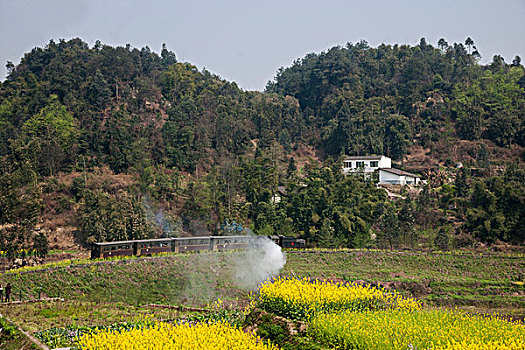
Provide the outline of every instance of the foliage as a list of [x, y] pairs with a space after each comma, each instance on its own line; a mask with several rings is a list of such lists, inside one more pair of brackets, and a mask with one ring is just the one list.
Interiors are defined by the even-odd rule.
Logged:
[[400, 224], [398, 216], [393, 205], [388, 205], [381, 219], [380, 226], [380, 233], [379, 240], [385, 241], [392, 251], [394, 246], [398, 247], [401, 233], [400, 230]]
[[450, 236], [448, 230], [444, 227], [440, 227], [436, 236], [434, 239], [434, 245], [439, 249], [443, 251], [445, 251], [449, 249], [450, 240]]
[[246, 333], [241, 329], [233, 327], [225, 323], [220, 322], [211, 324], [201, 323], [194, 324], [184, 323], [176, 325], [172, 325], [167, 323], [157, 323], [154, 325], [140, 329], [136, 329], [124, 332], [113, 331], [99, 332], [89, 335], [85, 335], [79, 340], [79, 349], [114, 349], [118, 346], [119, 349], [142, 349], [146, 348], [159, 349], [252, 349], [277, 349], [273, 345], [261, 342], [256, 338]]
[[423, 37], [420, 44], [413, 47], [402, 45], [391, 46], [383, 44], [376, 48], [369, 47], [366, 41], [333, 48], [318, 54], [313, 53], [295, 61], [290, 67], [279, 69], [274, 80], [268, 83], [266, 90], [297, 98], [305, 117], [309, 116], [317, 129], [317, 138], [323, 142], [324, 150], [331, 154], [385, 154], [399, 160], [406, 154], [406, 147], [414, 142], [411, 135], [422, 131], [420, 141], [424, 147], [436, 147], [424, 139], [437, 133], [453, 118], [458, 120], [458, 134], [465, 139], [487, 138], [501, 145], [520, 144], [523, 124], [524, 94], [517, 81], [524, 75], [523, 66], [517, 64], [510, 67], [503, 62], [487, 67], [478, 66], [479, 51], [470, 50], [474, 43], [470, 38], [463, 44], [448, 45], [443, 38], [438, 43], [440, 50], [429, 45]]
[[[159, 56], [148, 48], [114, 47], [97, 42], [92, 47], [78, 38], [51, 42], [27, 53], [16, 67], [10, 63], [9, 75], [0, 90], [0, 225], [4, 238], [0, 250], [12, 252], [46, 243], [34, 234], [38, 222], [47, 224], [55, 214], [62, 214], [80, 228], [79, 242], [151, 237], [167, 233], [156, 228], [147, 208], [165, 208], [168, 216], [179, 217], [181, 229], [195, 235], [204, 231], [218, 234], [220, 223], [234, 220], [260, 234], [283, 234], [305, 238], [310, 246], [341, 247], [369, 247], [377, 244], [370, 239], [377, 228], [385, 228], [376, 241], [385, 246], [415, 246], [417, 228], [429, 229], [434, 221], [445, 217], [450, 206], [458, 207], [457, 221], [467, 221], [462, 230], [486, 242], [524, 242], [518, 228], [524, 224], [519, 193], [508, 188], [499, 193], [488, 180], [481, 180], [492, 194], [512, 197], [509, 204], [497, 199], [495, 205], [481, 206], [484, 191], [477, 190], [469, 197], [475, 185], [462, 172], [453, 187], [444, 188], [440, 195], [427, 190], [424, 208], [416, 211], [412, 202], [384, 206], [385, 193], [359, 178], [342, 176], [336, 158], [342, 155], [384, 154], [404, 164], [413, 148], [429, 148], [428, 157], [437, 160], [452, 153], [458, 139], [480, 140], [481, 150], [473, 156], [488, 173], [491, 167], [489, 155], [517, 151], [525, 145], [523, 71], [519, 58], [508, 66], [499, 55], [486, 67], [477, 63], [480, 56], [472, 39], [449, 45], [443, 38], [435, 48], [423, 38], [417, 46], [383, 44], [373, 49], [365, 41], [334, 48], [296, 60], [290, 67], [279, 69], [274, 81], [269, 82], [265, 92], [242, 91], [238, 86], [189, 63], [177, 62], [176, 55], [163, 45]], [[113, 175], [130, 175], [139, 185], [116, 188], [95, 182], [94, 175], [100, 168], [111, 169]], [[82, 171], [65, 190], [46, 192], [57, 178]], [[389, 232], [389, 222], [399, 221], [399, 232]], [[303, 150], [310, 148], [319, 160], [307, 159]], [[279, 188], [285, 188], [280, 203], [275, 200]], [[46, 201], [56, 191], [61, 196]], [[470, 200], [474, 205], [469, 212], [466, 207]]]
[[[38, 239], [39, 235], [33, 231], [40, 218], [43, 210], [42, 189], [37, 180], [37, 173], [27, 157], [33, 152], [24, 146], [24, 151], [16, 155], [22, 158], [18, 161], [12, 162], [8, 159], [0, 159], [0, 206], [3, 208], [0, 211], [0, 251], [4, 251], [8, 258], [12, 260], [20, 255], [17, 252], [24, 250], [32, 250], [37, 247], [44, 257], [47, 247], [47, 241]], [[27, 150], [29, 154], [25, 153]]]
[[506, 68], [495, 70], [486, 70], [482, 76], [472, 82], [456, 85], [454, 92], [454, 106], [453, 111], [458, 121], [458, 132], [464, 139], [475, 140], [482, 138], [490, 139], [500, 146], [507, 146], [511, 144], [519, 144], [523, 146], [524, 121], [523, 116], [525, 112], [525, 91], [518, 85], [518, 81], [523, 75], [523, 69], [519, 67]]
[[309, 334], [319, 341], [327, 345], [342, 349], [364, 348], [369, 349], [451, 349], [522, 349], [525, 345], [525, 328], [522, 322], [510, 322], [498, 316], [487, 317], [476, 315], [471, 315], [458, 311], [430, 310], [384, 310], [380, 311], [354, 312], [346, 312], [338, 314], [321, 314], [310, 321]]
[[21, 129], [27, 140], [28, 146], [39, 150], [39, 157], [35, 161], [39, 163], [41, 173], [47, 175], [54, 175], [58, 169], [62, 168], [65, 161], [71, 160], [72, 147], [75, 143], [77, 135], [77, 131], [73, 116], [67, 111], [66, 107], [58, 103], [56, 95], [52, 95], [50, 104], [40, 110], [38, 114], [34, 115], [23, 124]]
[[264, 282], [259, 290], [258, 306], [267, 311], [295, 320], [307, 320], [320, 313], [331, 313], [346, 310], [360, 311], [393, 308], [412, 310], [421, 308], [420, 303], [416, 300], [405, 298], [395, 292], [391, 293], [379, 288], [354, 284], [323, 282], [306, 278], [300, 280], [294, 279], [278, 278], [277, 280]]
[[[286, 209], [286, 215], [291, 219], [295, 227], [310, 244], [331, 247], [365, 247], [370, 243], [371, 227], [377, 218], [376, 211], [377, 206], [385, 200], [384, 191], [378, 189], [370, 182], [365, 182], [357, 176], [343, 176], [337, 163], [330, 167], [323, 167], [313, 166], [305, 171], [306, 178], [295, 183], [291, 183], [287, 189], [287, 197], [280, 207]], [[279, 226], [275, 229], [279, 233]]]
[[103, 331], [110, 332], [123, 332], [135, 329], [141, 329], [155, 325], [154, 321], [146, 318], [142, 320], [121, 323], [117, 323], [100, 326], [69, 326], [65, 328], [59, 328], [55, 327], [36, 332], [35, 335], [38, 339], [48, 346], [53, 348], [75, 346], [77, 345], [79, 339], [84, 335], [88, 335], [94, 332], [99, 332]]
[[465, 230], [472, 233], [479, 239], [485, 242], [492, 243], [498, 240], [520, 243], [525, 242], [525, 236], [523, 230], [525, 223], [525, 170], [514, 165], [508, 168], [504, 176], [498, 176], [479, 181], [474, 182], [471, 196], [468, 203], [469, 207], [466, 211], [466, 221], [464, 225]]
[[150, 238], [154, 235], [152, 225], [148, 222], [142, 207], [140, 199], [132, 198], [125, 192], [115, 198], [105, 193], [98, 191], [88, 191], [84, 197], [85, 201], [79, 212], [79, 218], [83, 236], [81, 242], [88, 243], [108, 241], [118, 241]]

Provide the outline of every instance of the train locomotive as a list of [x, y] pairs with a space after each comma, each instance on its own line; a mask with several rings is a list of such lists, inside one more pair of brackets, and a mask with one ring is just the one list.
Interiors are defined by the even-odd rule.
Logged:
[[[221, 251], [238, 249], [242, 250], [249, 249], [254, 249], [266, 243], [266, 236], [203, 236], [201, 237], [167, 238], [105, 242], [93, 243], [91, 247], [91, 259], [106, 258], [121, 256], [149, 256], [156, 254], [167, 252], [177, 253], [203, 251]], [[305, 240], [292, 237], [280, 236], [268, 236], [268, 238], [283, 248], [292, 249], [300, 249], [305, 248]]]

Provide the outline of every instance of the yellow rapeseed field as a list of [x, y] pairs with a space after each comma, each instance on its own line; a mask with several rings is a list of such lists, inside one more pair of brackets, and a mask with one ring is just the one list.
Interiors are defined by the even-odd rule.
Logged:
[[509, 322], [497, 316], [487, 317], [476, 315], [471, 315], [458, 311], [430, 310], [383, 310], [381, 311], [353, 312], [345, 312], [337, 314], [321, 314], [311, 320], [308, 331], [310, 335], [321, 343], [341, 349], [395, 349], [472, 350], [525, 350], [525, 327], [523, 323]]
[[161, 349], [165, 350], [180, 349], [186, 349], [209, 350], [213, 349], [266, 350], [278, 350], [275, 346], [263, 342], [259, 339], [244, 332], [240, 329], [221, 322], [213, 324], [198, 323], [193, 325], [186, 324], [174, 325], [160, 322], [144, 328], [121, 332], [115, 331], [104, 331], [82, 336], [79, 341], [79, 348], [85, 350], [152, 350]]
[[326, 281], [311, 280], [307, 278], [296, 279], [279, 278], [272, 282], [264, 282], [260, 288], [259, 306], [268, 311], [293, 319], [307, 319], [321, 312], [332, 312], [344, 310], [363, 311], [370, 310], [395, 308], [409, 310], [422, 308], [420, 302], [414, 299], [402, 297], [398, 292], [392, 292], [379, 288], [354, 284], [334, 283]]

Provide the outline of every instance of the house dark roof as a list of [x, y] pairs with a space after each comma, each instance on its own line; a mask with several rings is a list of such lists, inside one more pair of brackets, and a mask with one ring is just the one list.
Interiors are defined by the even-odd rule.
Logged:
[[384, 156], [378, 155], [380, 156], [348, 156], [343, 160], [379, 160]]
[[378, 169], [381, 171], [385, 171], [390, 173], [402, 176], [408, 176], [416, 178], [420, 178], [420, 176], [404, 171], [398, 169], [392, 168], [382, 168]]

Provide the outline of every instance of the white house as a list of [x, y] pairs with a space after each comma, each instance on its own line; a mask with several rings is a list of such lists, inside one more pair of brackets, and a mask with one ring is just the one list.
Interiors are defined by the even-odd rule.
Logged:
[[365, 173], [371, 173], [381, 168], [391, 168], [391, 158], [384, 156], [378, 155], [380, 156], [353, 156], [345, 157], [343, 161], [343, 173], [345, 174], [353, 172], [361, 171]]
[[414, 174], [397, 169], [391, 167], [391, 158], [381, 155], [376, 156], [349, 156], [344, 158], [343, 163], [343, 173], [346, 174], [358, 172], [361, 172], [365, 174], [365, 178], [369, 179], [371, 178], [371, 174], [377, 171], [379, 176], [379, 184], [413, 185], [417, 185], [421, 181], [419, 176]]
[[379, 171], [379, 183], [382, 184], [408, 185], [416, 185], [420, 183], [420, 177], [414, 174], [397, 169], [391, 168], [380, 168]]

